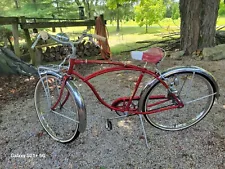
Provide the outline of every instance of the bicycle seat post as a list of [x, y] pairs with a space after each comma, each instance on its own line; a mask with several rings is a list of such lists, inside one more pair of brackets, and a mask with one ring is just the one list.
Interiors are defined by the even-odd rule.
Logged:
[[146, 68], [148, 64], [148, 62], [145, 62], [144, 66], [142, 67]]
[[155, 70], [161, 77], [161, 72], [159, 67], [160, 63], [160, 62], [156, 64], [155, 66]]

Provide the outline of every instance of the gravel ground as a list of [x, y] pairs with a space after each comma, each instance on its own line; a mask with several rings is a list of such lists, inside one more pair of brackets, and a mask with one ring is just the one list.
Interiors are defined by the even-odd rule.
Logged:
[[[167, 58], [162, 65], [164, 68], [176, 65], [198, 65], [210, 71], [217, 79], [220, 89], [221, 96], [219, 100], [215, 102], [213, 107], [207, 116], [200, 122], [196, 125], [184, 130], [173, 132], [156, 129], [145, 121], [145, 125], [150, 148], [146, 147], [143, 137], [139, 118], [135, 116], [125, 119], [113, 120], [113, 129], [109, 132], [105, 127], [105, 118], [115, 116], [115, 113], [107, 109], [100, 105], [91, 92], [86, 86], [77, 82], [80, 87], [87, 106], [88, 122], [86, 131], [79, 136], [78, 139], [68, 144], [62, 144], [55, 141], [44, 131], [38, 120], [34, 107], [33, 98], [21, 98], [16, 101], [12, 101], [4, 105], [0, 111], [0, 168], [33, 168], [37, 169], [42, 168], [64, 168], [62, 169], [87, 168], [105, 169], [114, 168], [141, 169], [152, 168], [156, 169], [160, 168], [165, 169], [188, 169], [192, 168], [201, 169], [225, 169], [225, 116], [223, 107], [225, 91], [225, 80], [224, 76], [225, 68], [225, 61], [209, 62], [186, 59], [179, 61], [170, 60]], [[105, 76], [93, 80], [93, 82], [99, 89], [104, 98], [111, 100], [119, 94], [125, 94], [130, 86], [125, 83], [118, 83], [118, 77], [122, 76], [119, 82], [123, 82], [123, 74], [116, 74], [117, 80]], [[108, 86], [114, 81], [115, 85]], [[130, 78], [126, 74], [125, 78]]]

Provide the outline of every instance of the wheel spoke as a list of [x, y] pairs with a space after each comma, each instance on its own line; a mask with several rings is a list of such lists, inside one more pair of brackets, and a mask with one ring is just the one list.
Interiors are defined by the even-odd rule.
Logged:
[[65, 115], [61, 114], [56, 111], [52, 110], [52, 112], [60, 116], [73, 121], [77, 123], [79, 123], [79, 121], [77, 121]]
[[194, 99], [196, 100], [189, 101], [184, 103], [185, 105], [198, 101], [206, 98], [217, 94], [218, 93], [214, 93], [206, 96], [204, 96], [200, 98]]
[[74, 115], [77, 114], [64, 107], [61, 107], [61, 109], [63, 109], [72, 114]]
[[186, 78], [183, 83], [180, 90], [179, 89], [178, 95], [180, 95], [181, 91], [182, 91], [185, 84], [187, 80], [187, 76], [188, 76], [187, 74]]

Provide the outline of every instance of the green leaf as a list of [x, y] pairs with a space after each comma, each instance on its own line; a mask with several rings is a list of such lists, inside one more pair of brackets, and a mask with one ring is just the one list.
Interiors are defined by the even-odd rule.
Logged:
[[166, 8], [163, 2], [163, 0], [141, 0], [140, 4], [135, 7], [135, 11], [136, 19], [137, 23], [139, 23], [139, 26], [144, 26], [142, 25], [148, 26], [153, 25], [151, 24], [157, 23], [164, 18], [165, 12], [166, 12]]

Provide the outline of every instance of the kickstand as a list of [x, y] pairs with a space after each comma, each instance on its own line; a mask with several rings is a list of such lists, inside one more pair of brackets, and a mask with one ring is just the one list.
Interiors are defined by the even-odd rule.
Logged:
[[145, 142], [148, 149], [149, 147], [149, 145], [147, 139], [147, 135], [146, 134], [144, 125], [143, 121], [143, 117], [142, 116], [144, 115], [139, 114], [139, 116], [141, 123], [142, 128], [145, 140]]

